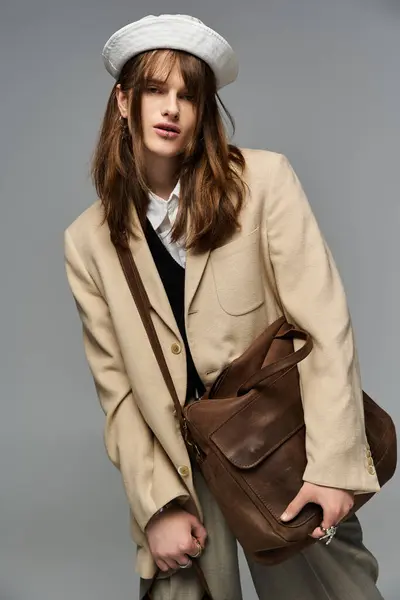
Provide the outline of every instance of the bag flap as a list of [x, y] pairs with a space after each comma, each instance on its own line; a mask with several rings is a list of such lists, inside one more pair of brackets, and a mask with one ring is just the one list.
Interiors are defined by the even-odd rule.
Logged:
[[288, 394], [283, 397], [281, 387], [274, 385], [259, 392], [253, 391], [249, 398], [249, 402], [228, 420], [210, 435], [212, 441], [226, 458], [235, 466], [241, 469], [250, 469], [255, 467], [276, 450], [287, 440], [304, 427], [304, 414], [300, 394]]

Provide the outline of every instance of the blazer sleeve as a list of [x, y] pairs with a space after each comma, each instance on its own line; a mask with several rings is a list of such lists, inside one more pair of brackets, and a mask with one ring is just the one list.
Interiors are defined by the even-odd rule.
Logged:
[[308, 461], [303, 480], [325, 486], [351, 490], [356, 493], [375, 492], [380, 489], [375, 470], [367, 460], [368, 445], [366, 437], [361, 382], [352, 326], [342, 282], [329, 249], [322, 235], [298, 178], [285, 156], [277, 154], [277, 163], [272, 174], [266, 207], [266, 232], [269, 252], [280, 302], [288, 320], [311, 333], [314, 347], [309, 357], [299, 364], [299, 370], [306, 429], [306, 451]]
[[176, 498], [183, 502], [190, 496], [177, 477], [168, 479], [168, 473], [163, 478], [153, 478], [154, 462], [155, 449], [154, 445], [158, 443], [139, 411], [127, 376], [107, 304], [85, 265], [67, 229], [64, 237], [65, 259], [67, 277], [78, 311], [82, 323], [85, 354], [93, 377], [98, 397], [106, 418], [104, 436], [107, 453], [112, 463], [120, 470], [131, 511], [142, 532], [150, 519], [163, 505]]

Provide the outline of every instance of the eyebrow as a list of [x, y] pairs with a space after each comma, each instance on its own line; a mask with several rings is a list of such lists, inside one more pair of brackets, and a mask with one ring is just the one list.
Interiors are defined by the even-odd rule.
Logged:
[[146, 79], [146, 83], [147, 85], [151, 84], [160, 85], [166, 85], [167, 81], [166, 80], [162, 80], [154, 77]]
[[[167, 82], [166, 80], [162, 80], [155, 77], [152, 77], [146, 80], [146, 85], [158, 85], [162, 86], [167, 84]], [[190, 93], [188, 92], [190, 91], [187, 86], [183, 86], [181, 89], [181, 93], [182, 92]]]

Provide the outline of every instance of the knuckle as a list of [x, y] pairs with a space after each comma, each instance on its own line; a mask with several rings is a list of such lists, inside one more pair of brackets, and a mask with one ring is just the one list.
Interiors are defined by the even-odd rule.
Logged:
[[327, 520], [331, 521], [336, 519], [340, 513], [340, 511], [336, 508], [332, 509], [331, 507], [331, 509], [326, 511], [325, 515]]
[[191, 543], [189, 542], [183, 542], [179, 543], [177, 548], [179, 553], [186, 553], [191, 547]]

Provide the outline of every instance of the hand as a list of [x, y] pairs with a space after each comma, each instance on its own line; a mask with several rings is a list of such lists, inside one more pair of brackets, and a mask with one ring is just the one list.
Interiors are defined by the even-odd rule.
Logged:
[[198, 542], [204, 548], [207, 535], [206, 530], [196, 517], [179, 507], [171, 507], [150, 520], [146, 527], [145, 531], [151, 553], [158, 567], [164, 572], [177, 569], [182, 565], [191, 564], [190, 555], [195, 556], [198, 552]]
[[305, 482], [298, 494], [288, 506], [280, 519], [285, 522], [292, 520], [301, 510], [307, 503], [311, 502], [320, 505], [323, 510], [323, 519], [320, 527], [316, 528], [311, 535], [314, 538], [321, 538], [324, 534], [321, 528], [327, 529], [332, 526], [336, 525], [347, 516], [354, 504], [354, 494], [350, 491], [322, 486], [307, 482]]

